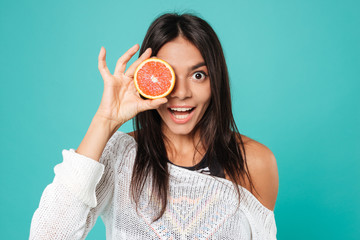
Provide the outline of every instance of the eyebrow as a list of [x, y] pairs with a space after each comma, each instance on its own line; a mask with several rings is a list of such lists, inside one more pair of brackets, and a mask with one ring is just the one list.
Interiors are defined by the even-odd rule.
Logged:
[[202, 63], [199, 63], [189, 68], [189, 71], [192, 71], [202, 66], [205, 66], [205, 62], [200, 62]]

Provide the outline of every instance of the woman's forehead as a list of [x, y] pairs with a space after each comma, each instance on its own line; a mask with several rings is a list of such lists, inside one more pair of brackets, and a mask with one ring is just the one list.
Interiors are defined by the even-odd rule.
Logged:
[[166, 61], [175, 68], [179, 68], [187, 70], [193, 70], [195, 66], [197, 68], [205, 65], [205, 62], [200, 52], [197, 47], [187, 40], [181, 37], [179, 37], [165, 44], [161, 47], [157, 54], [157, 57]]

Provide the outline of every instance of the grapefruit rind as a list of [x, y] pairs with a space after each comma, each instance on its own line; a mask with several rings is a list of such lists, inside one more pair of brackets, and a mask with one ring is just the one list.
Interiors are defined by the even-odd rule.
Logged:
[[[173, 89], [175, 85], [175, 74], [173, 68], [165, 61], [161, 59], [154, 57], [147, 59], [140, 63], [138, 67], [136, 69], [134, 75], [134, 83], [137, 90], [140, 94], [146, 98], [151, 99], [156, 99], [165, 97], [170, 94], [170, 93]], [[164, 93], [160, 95], [156, 95], [156, 96], [145, 94], [140, 88], [137, 81], [137, 77], [138, 71], [142, 68], [144, 64], [148, 63], [149, 62], [159, 62], [163, 63], [166, 67], [166, 68], [170, 70], [172, 77], [171, 81], [171, 85], [168, 90]]]

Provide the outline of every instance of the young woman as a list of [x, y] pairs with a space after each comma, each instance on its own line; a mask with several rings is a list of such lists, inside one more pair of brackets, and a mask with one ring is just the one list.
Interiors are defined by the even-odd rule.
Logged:
[[[104, 91], [100, 105], [83, 140], [77, 150], [63, 150], [63, 162], [55, 166], [55, 179], [44, 191], [39, 206], [35, 212], [31, 224], [30, 239], [84, 239], [100, 215], [105, 223], [107, 239], [276, 239], [276, 226], [273, 212], [278, 190], [278, 175], [275, 157], [267, 147], [239, 133], [235, 124], [232, 113], [228, 72], [221, 45], [211, 26], [201, 18], [188, 14], [164, 14], [156, 19], [149, 28], [141, 47], [138, 59], [126, 70], [126, 64], [139, 49], [137, 44], [120, 57], [112, 75], [107, 67], [105, 59], [106, 51], [102, 48], [99, 55], [99, 70], [104, 81]], [[176, 77], [176, 83], [172, 92], [165, 99], [147, 100], [140, 97], [133, 83], [133, 75], [136, 68], [141, 62], [153, 56], [163, 59], [173, 67]], [[135, 131], [127, 134], [117, 131], [122, 124], [135, 117]]]

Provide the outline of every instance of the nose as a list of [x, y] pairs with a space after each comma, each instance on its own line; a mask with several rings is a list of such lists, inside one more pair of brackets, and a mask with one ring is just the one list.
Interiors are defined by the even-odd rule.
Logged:
[[178, 78], [177, 76], [175, 83], [175, 85], [171, 93], [170, 92], [170, 97], [174, 98], [178, 98], [181, 100], [188, 98], [192, 96], [192, 93], [188, 82], [186, 78]]

